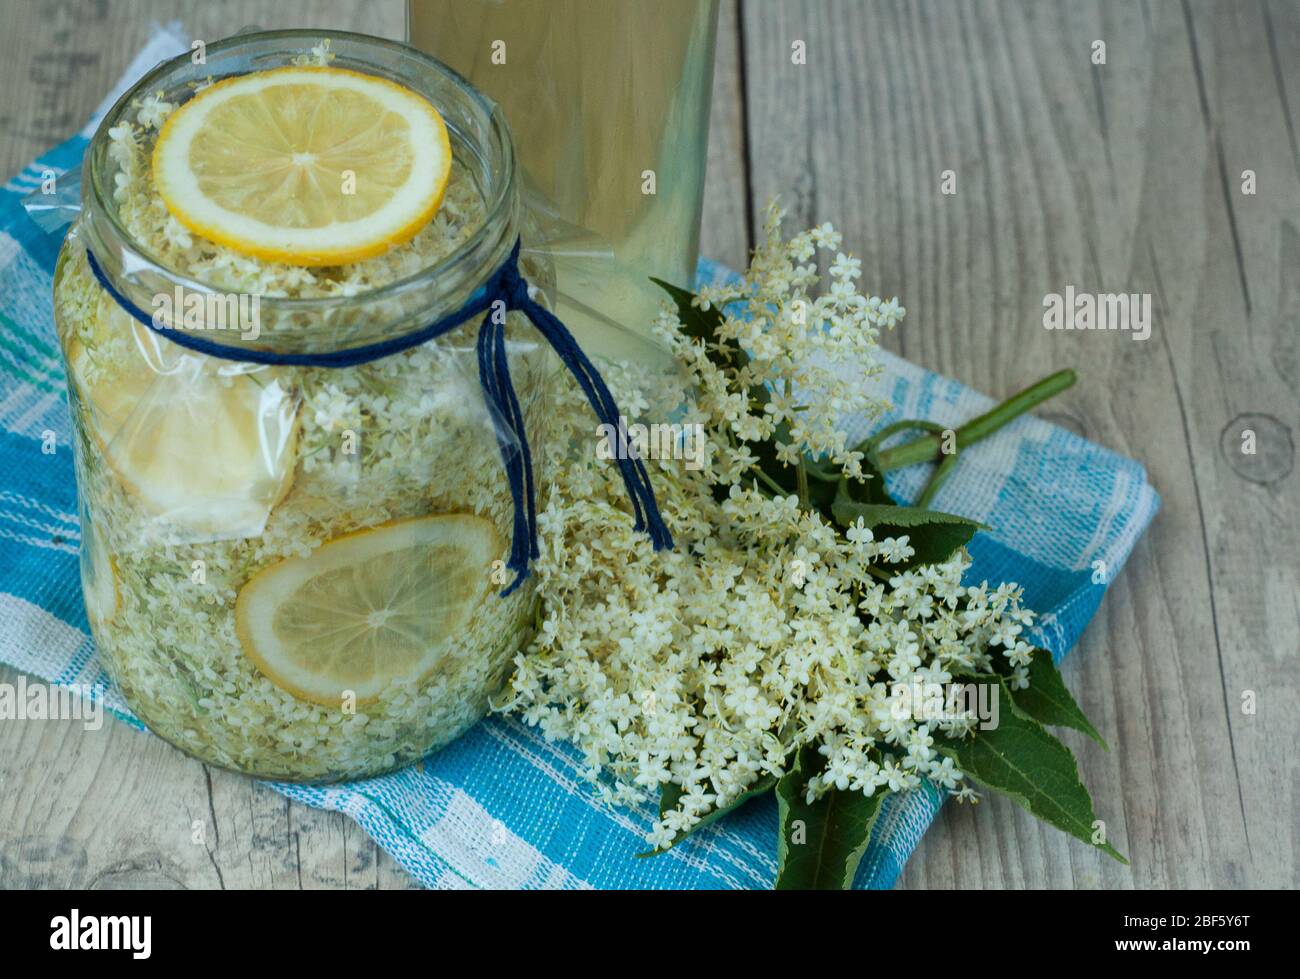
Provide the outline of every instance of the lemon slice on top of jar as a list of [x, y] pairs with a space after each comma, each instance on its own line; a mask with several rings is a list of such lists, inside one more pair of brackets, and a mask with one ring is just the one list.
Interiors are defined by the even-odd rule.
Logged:
[[306, 557], [288, 559], [258, 572], [241, 590], [236, 600], [236, 629], [245, 653], [273, 684], [301, 699], [337, 708], [350, 697], [356, 703], [374, 702], [393, 681], [422, 682], [454, 661], [453, 648], [490, 589], [493, 563], [500, 557], [502, 542], [491, 521], [469, 514], [455, 513], [400, 520], [348, 534], [326, 543]]
[[169, 117], [154, 147], [152, 166], [155, 185], [169, 211], [186, 227], [210, 240], [249, 256], [303, 266], [339, 265], [373, 257], [410, 240], [436, 213], [449, 181], [452, 153], [442, 115], [424, 98], [400, 84], [362, 73], [334, 67], [304, 66], [253, 72], [203, 88]]

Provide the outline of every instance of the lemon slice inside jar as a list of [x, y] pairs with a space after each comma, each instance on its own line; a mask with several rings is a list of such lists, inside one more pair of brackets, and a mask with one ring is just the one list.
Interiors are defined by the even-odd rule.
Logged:
[[168, 210], [188, 229], [248, 256], [303, 266], [337, 265], [373, 257], [409, 240], [435, 215], [449, 181], [452, 154], [446, 127], [438, 111], [420, 95], [398, 83], [346, 69], [303, 66], [259, 71], [222, 81], [200, 91], [168, 117], [154, 148], [152, 165], [155, 184]]
[[419, 683], [450, 664], [453, 640], [465, 631], [489, 589], [493, 563], [501, 553], [501, 541], [492, 522], [470, 514], [448, 514], [395, 521], [329, 541], [307, 557], [289, 559], [260, 571], [241, 589], [236, 602], [236, 629], [245, 654], [272, 683], [300, 699], [337, 707], [350, 695], [358, 703], [373, 702], [393, 680]]
[[120, 605], [120, 591], [118, 586], [115, 564], [107, 549], [101, 533], [93, 523], [83, 522], [84, 536], [81, 564], [84, 600], [88, 619], [93, 626], [100, 627], [112, 621]]
[[239, 372], [171, 346], [113, 306], [96, 318], [86, 338], [73, 337], [68, 345], [69, 371], [100, 454], [127, 494], [147, 512], [188, 533], [204, 537], [226, 538], [260, 533], [271, 510], [291, 488], [297, 453], [297, 398], [273, 370]]

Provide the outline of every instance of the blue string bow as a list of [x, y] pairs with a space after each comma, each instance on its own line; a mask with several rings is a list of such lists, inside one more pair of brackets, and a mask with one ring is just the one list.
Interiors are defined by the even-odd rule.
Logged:
[[671, 548], [674, 542], [659, 512], [648, 473], [635, 451], [628, 446], [618, 407], [603, 378], [560, 319], [530, 297], [528, 287], [518, 268], [520, 243], [517, 239], [508, 257], [460, 310], [420, 329], [368, 345], [320, 353], [287, 353], [230, 347], [198, 335], [161, 326], [113, 286], [88, 248], [86, 254], [90, 268], [101, 287], [131, 316], [156, 333], [185, 348], [219, 359], [257, 364], [339, 368], [355, 366], [406, 350], [445, 334], [478, 315], [487, 313], [479, 327], [477, 349], [480, 383], [491, 415], [514, 507], [513, 541], [508, 566], [517, 578], [501, 593], [508, 596], [529, 574], [529, 561], [538, 557], [536, 517], [537, 496], [531, 454], [521, 410], [508, 369], [504, 311], [520, 310], [553, 348], [585, 394], [605, 432], [615, 432], [620, 443], [614, 454], [632, 504], [636, 530], [647, 532], [655, 550]]

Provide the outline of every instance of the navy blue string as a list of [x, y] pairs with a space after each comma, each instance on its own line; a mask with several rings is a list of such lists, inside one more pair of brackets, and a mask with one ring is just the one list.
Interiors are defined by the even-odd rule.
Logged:
[[561, 321], [529, 296], [528, 287], [518, 268], [520, 245], [518, 239], [509, 256], [460, 310], [412, 332], [367, 345], [326, 352], [292, 353], [229, 346], [196, 334], [154, 324], [153, 318], [134, 304], [109, 281], [91, 251], [86, 252], [89, 266], [99, 284], [127, 313], [153, 331], [186, 349], [225, 360], [281, 366], [346, 367], [362, 364], [412, 348], [443, 335], [484, 312], [476, 343], [480, 382], [491, 415], [514, 508], [512, 548], [507, 566], [517, 577], [501, 594], [508, 595], [528, 577], [530, 560], [538, 558], [536, 514], [537, 499], [531, 453], [520, 405], [509, 373], [503, 311], [520, 310], [549, 343], [581, 387], [604, 431], [614, 432], [619, 443], [614, 454], [632, 505], [636, 530], [647, 532], [656, 551], [674, 546], [660, 514], [647, 470], [628, 441], [616, 402], [600, 374]]

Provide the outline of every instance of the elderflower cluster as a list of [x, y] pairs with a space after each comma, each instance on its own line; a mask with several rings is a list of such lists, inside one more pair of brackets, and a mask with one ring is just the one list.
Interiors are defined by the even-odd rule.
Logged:
[[[790, 441], [777, 447], [786, 458], [828, 453], [849, 477], [860, 476], [860, 455], [846, 448], [838, 417], [881, 407], [816, 364], [819, 358], [852, 355], [871, 373], [876, 330], [903, 315], [896, 302], [864, 297], [854, 287], [859, 262], [842, 254], [833, 263], [830, 295], [809, 297], [818, 277], [805, 262], [816, 247], [837, 248], [840, 239], [828, 225], [782, 243], [779, 212], [773, 211], [741, 296], [708, 292], [702, 304], [743, 303], [750, 318], [726, 314], [721, 339], [739, 342], [749, 360], [720, 369], [667, 312], [659, 324], [699, 389], [697, 404], [654, 404], [665, 397], [663, 382], [622, 364], [605, 373], [621, 404], [671, 411], [706, 426], [711, 464], [696, 472], [673, 460], [648, 460], [660, 508], [678, 546], [657, 554], [633, 527], [614, 468], [570, 447], [591, 445], [586, 404], [574, 390], [561, 397], [551, 452], [570, 454], [557, 469], [538, 521], [544, 546], [537, 567], [544, 602], [536, 639], [516, 661], [509, 705], [549, 738], [570, 740], [582, 750], [588, 776], [611, 802], [651, 799], [671, 784], [680, 790], [676, 805], [662, 813], [648, 840], [664, 848], [714, 810], [728, 806], [761, 780], [787, 772], [797, 751], [814, 746], [825, 764], [808, 785], [809, 802], [833, 788], [871, 794], [907, 790], [926, 780], [964, 798], [972, 794], [959, 770], [934, 748], [935, 733], [960, 736], [973, 727], [973, 716], [962, 712], [936, 721], [898, 709], [896, 685], [947, 683], [958, 673], [988, 672], [1002, 656], [1022, 686], [1033, 649], [1020, 636], [1031, 620], [1016, 586], [962, 585], [970, 558], [962, 550], [940, 565], [914, 565], [908, 536], [877, 538], [863, 522], [841, 529], [792, 494], [769, 491], [756, 480], [747, 445], [774, 437], [785, 421]], [[774, 393], [760, 414], [748, 392], [759, 384]], [[799, 302], [808, 313], [806, 324], [794, 318]]]
[[[795, 466], [803, 456], [829, 458], [852, 478], [862, 479], [862, 454], [849, 449], [839, 421], [849, 415], [875, 415], [883, 407], [868, 391], [864, 382], [880, 370], [872, 357], [880, 327], [892, 328], [906, 313], [897, 300], [859, 294], [854, 282], [861, 276], [861, 260], [838, 251], [842, 237], [828, 223], [783, 241], [781, 237], [782, 211], [773, 203], [766, 212], [764, 245], [758, 248], [741, 287], [705, 288], [696, 299], [697, 307], [720, 310], [722, 322], [711, 344], [684, 335], [674, 314], [666, 313], [655, 326], [697, 384], [698, 406], [706, 421], [720, 436], [711, 475], [722, 484], [735, 482], [755, 464], [754, 444], [771, 441], [779, 461]], [[820, 281], [815, 261], [818, 251], [836, 253], [829, 265], [830, 287], [818, 296], [810, 294]], [[711, 354], [738, 346], [744, 353], [743, 363], [727, 360], [722, 367]], [[862, 371], [850, 380], [833, 368], [848, 361], [862, 365]], [[752, 393], [768, 392], [761, 404]]]

